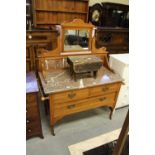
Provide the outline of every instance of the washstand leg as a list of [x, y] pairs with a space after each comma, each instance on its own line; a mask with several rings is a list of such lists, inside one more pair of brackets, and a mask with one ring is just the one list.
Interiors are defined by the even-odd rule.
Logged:
[[114, 110], [113, 108], [109, 107], [110, 108], [110, 112], [109, 119], [112, 120], [112, 118]]
[[51, 129], [51, 133], [54, 137], [55, 135], [54, 130], [54, 126], [52, 126]]

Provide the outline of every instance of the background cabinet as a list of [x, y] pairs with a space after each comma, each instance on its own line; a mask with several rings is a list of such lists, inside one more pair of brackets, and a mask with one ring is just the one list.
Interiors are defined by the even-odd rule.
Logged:
[[89, 21], [93, 23], [93, 24], [97, 26], [108, 27], [117, 27], [128, 28], [129, 26], [129, 6], [127, 5], [112, 3], [106, 3], [108, 2], [100, 4], [98, 3], [97, 3], [90, 7], [89, 10]]
[[36, 30], [28, 31], [27, 29], [26, 36], [26, 70], [27, 72], [32, 71], [32, 70], [37, 72], [38, 68], [38, 60], [39, 54], [37, 49], [39, 48], [43, 48], [48, 50], [52, 50], [56, 48], [57, 44], [57, 36], [58, 34], [56, 30], [47, 30], [43, 29], [45, 30]]
[[100, 3], [102, 4], [97, 3], [90, 7], [89, 10], [89, 21], [93, 23], [96, 27], [97, 25], [96, 34], [96, 47], [98, 48], [102, 47], [106, 47], [108, 52], [111, 54], [125, 53], [129, 53], [129, 28], [128, 30], [129, 24], [129, 6], [127, 5], [113, 3], [109, 3], [105, 2], [107, 3]]
[[89, 0], [33, 0], [33, 12], [34, 26], [37, 27], [50, 27], [54, 25], [63, 23], [65, 21], [71, 21], [76, 18], [84, 20], [85, 22], [87, 21], [88, 11]]
[[102, 47], [106, 47], [108, 52], [111, 54], [124, 53], [129, 53], [129, 29], [125, 28], [112, 28], [98, 27], [96, 31], [96, 47], [98, 48]]

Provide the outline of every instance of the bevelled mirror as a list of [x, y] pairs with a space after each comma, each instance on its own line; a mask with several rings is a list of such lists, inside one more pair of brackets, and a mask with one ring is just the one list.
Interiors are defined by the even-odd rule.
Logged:
[[62, 24], [62, 51], [65, 52], [84, 52], [88, 51], [87, 52], [91, 51], [92, 35], [92, 33], [93, 25], [86, 23], [85, 23], [81, 20], [74, 20], [73, 22], [67, 23]]
[[73, 30], [69, 29], [71, 30], [67, 29], [69, 30], [64, 30], [64, 51], [81, 51], [86, 50], [86, 51], [90, 50], [89, 43], [90, 33], [88, 29], [71, 29]]

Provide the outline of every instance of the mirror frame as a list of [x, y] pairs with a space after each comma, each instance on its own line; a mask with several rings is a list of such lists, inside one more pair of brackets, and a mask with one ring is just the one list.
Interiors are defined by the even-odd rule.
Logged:
[[[75, 19], [71, 22], [66, 22], [62, 24], [62, 52], [74, 52], [72, 53], [81, 52], [91, 52], [92, 48], [92, 34], [94, 26], [93, 25], [89, 23], [85, 23], [80, 19]], [[88, 50], [65, 50], [64, 47], [64, 38], [65, 38], [64, 34], [65, 30], [88, 30], [89, 34]]]

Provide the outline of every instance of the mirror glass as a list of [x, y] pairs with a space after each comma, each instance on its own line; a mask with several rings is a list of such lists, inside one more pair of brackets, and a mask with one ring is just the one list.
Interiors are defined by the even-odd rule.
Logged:
[[69, 51], [73, 50], [74, 51], [89, 50], [89, 30], [87, 29], [76, 29], [78, 30], [72, 29], [74, 30], [64, 30], [64, 51]]

